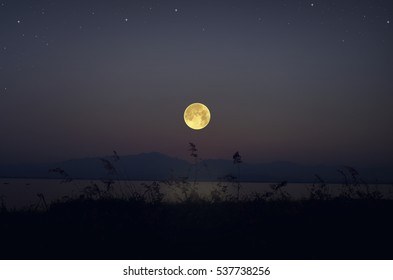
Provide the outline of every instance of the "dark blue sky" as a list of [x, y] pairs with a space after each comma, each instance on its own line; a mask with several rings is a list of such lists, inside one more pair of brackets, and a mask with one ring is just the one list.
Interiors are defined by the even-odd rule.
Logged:
[[[137, 1], [22, 1], [0, 1], [0, 163], [34, 162], [110, 154], [115, 148], [120, 155], [155, 151], [186, 158], [188, 141], [196, 142], [203, 158], [229, 158], [238, 149], [246, 162], [284, 160], [308, 163], [334, 163], [357, 164], [393, 163], [393, 1]], [[192, 102], [202, 102], [210, 108], [213, 120], [203, 131], [192, 131], [183, 122], [183, 110]]]

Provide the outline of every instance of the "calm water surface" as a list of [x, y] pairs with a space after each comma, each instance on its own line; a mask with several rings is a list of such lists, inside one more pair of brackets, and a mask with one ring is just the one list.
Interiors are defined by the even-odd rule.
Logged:
[[[47, 179], [10, 179], [0, 178], [0, 197], [8, 208], [21, 208], [36, 205], [39, 201], [38, 193], [42, 193], [48, 203], [55, 201], [64, 197], [78, 197], [84, 192], [85, 188], [97, 184], [103, 191], [106, 185], [100, 181], [95, 180], [75, 180], [68, 183], [64, 183], [59, 180]], [[134, 189], [142, 194], [145, 190], [143, 183], [148, 184], [153, 182], [120, 181], [113, 184], [115, 195], [120, 197], [129, 195]], [[302, 183], [290, 183], [283, 189], [290, 194], [293, 199], [300, 199], [308, 197], [312, 184]], [[250, 196], [256, 193], [263, 193], [270, 190], [271, 183], [241, 183], [240, 197]], [[210, 194], [217, 186], [217, 182], [199, 182], [196, 186], [196, 191], [201, 197], [210, 198]], [[160, 183], [160, 189], [165, 195], [165, 201], [176, 201], [178, 196], [181, 196], [181, 191], [165, 184]], [[372, 190], [378, 190], [387, 197], [393, 198], [393, 187], [390, 185], [371, 185]], [[328, 185], [330, 193], [335, 194], [339, 194], [343, 186], [332, 184]], [[235, 194], [237, 189], [228, 183], [228, 193]], [[190, 188], [194, 183], [190, 183]], [[362, 187], [363, 191], [366, 188]]]

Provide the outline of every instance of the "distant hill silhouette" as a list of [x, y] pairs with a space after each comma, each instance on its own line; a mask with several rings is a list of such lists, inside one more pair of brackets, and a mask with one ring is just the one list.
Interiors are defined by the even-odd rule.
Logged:
[[[0, 166], [0, 177], [27, 178], [61, 178], [59, 174], [49, 172], [49, 169], [60, 168], [66, 171], [72, 179], [105, 179], [109, 178], [127, 180], [165, 180], [172, 176], [181, 177], [188, 177], [194, 181], [194, 166], [188, 161], [172, 157], [159, 153], [154, 152], [123, 156], [116, 159], [112, 156], [69, 160], [64, 162], [41, 164], [6, 165]], [[271, 182], [285, 181], [292, 182], [314, 182], [316, 173], [327, 182], [334, 183], [344, 183], [343, 175], [338, 172], [338, 169], [345, 170], [344, 166], [322, 165], [305, 165], [282, 161], [262, 164], [249, 164], [245, 162], [240, 165], [240, 181]], [[230, 174], [237, 176], [237, 170], [231, 160], [208, 159], [198, 162], [198, 180], [205, 181], [215, 181], [224, 176]], [[373, 166], [375, 167], [358, 168], [359, 176], [369, 183], [393, 183], [393, 170], [389, 167]], [[112, 174], [106, 169], [102, 159], [110, 160], [117, 172]]]

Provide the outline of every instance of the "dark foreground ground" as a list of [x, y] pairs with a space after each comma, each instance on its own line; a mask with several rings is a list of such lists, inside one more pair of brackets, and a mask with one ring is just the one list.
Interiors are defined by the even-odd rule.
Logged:
[[393, 259], [393, 200], [360, 200], [346, 199], [323, 201], [291, 201], [223, 202], [218, 203], [198, 202], [171, 204], [160, 203], [156, 205], [144, 202], [109, 199], [89, 200], [82, 199], [53, 204], [46, 211], [18, 211], [0, 210], [0, 259], [7, 259]]

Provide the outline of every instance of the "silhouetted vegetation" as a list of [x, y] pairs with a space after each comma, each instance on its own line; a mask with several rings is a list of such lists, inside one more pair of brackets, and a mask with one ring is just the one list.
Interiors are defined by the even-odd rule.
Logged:
[[0, 258], [5, 259], [124, 259], [182, 259], [186, 258], [219, 259], [247, 259], [251, 258], [266, 259], [365, 259], [391, 259], [393, 246], [392, 239], [393, 230], [390, 225], [393, 203], [389, 200], [339, 199], [318, 201], [314, 200], [297, 201], [271, 200], [256, 198], [247, 201], [225, 200], [218, 202], [191, 199], [177, 203], [163, 203], [157, 183], [146, 187], [145, 194], [124, 199], [102, 197], [98, 198], [87, 197], [63, 200], [51, 204], [47, 210], [43, 207], [40, 211], [27, 210], [19, 211], [10, 211], [3, 206], [0, 211], [0, 233], [2, 242]]
[[[319, 175], [315, 175], [315, 181], [311, 186], [308, 199], [294, 200], [287, 191], [287, 181], [271, 184], [269, 191], [247, 194], [241, 194], [240, 165], [243, 161], [238, 151], [233, 156], [234, 168], [238, 174], [228, 174], [220, 178], [209, 196], [201, 197], [197, 191], [198, 157], [196, 145], [190, 143], [194, 178], [170, 176], [167, 180], [144, 183], [138, 191], [132, 182], [126, 182], [119, 195], [114, 186], [119, 183], [116, 177], [119, 172], [112, 162], [122, 160], [114, 150], [114, 157], [101, 160], [103, 165], [113, 179], [91, 184], [85, 187], [80, 194], [73, 197], [65, 197], [49, 204], [42, 193], [37, 194], [38, 201], [34, 206], [19, 210], [7, 209], [4, 198], [0, 196], [0, 239], [2, 243], [0, 250], [0, 258], [7, 259], [159, 259], [215, 259], [347, 259], [391, 259], [393, 255], [393, 228], [389, 225], [393, 211], [393, 201], [379, 192], [376, 186], [371, 186], [362, 180], [358, 172], [350, 166], [338, 171], [344, 176], [341, 191], [334, 195], [325, 181]], [[172, 189], [176, 201], [166, 201], [162, 187]], [[64, 183], [73, 181], [64, 170], [54, 169], [50, 171], [62, 174]]]

